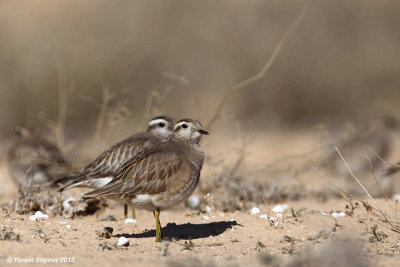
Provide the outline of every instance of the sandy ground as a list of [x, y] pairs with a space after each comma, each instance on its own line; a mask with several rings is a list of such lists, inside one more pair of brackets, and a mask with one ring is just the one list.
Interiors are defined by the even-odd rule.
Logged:
[[[400, 261], [399, 236], [384, 228], [377, 228], [389, 236], [379, 241], [369, 241], [373, 236], [365, 231], [376, 223], [376, 215], [368, 213], [364, 207], [355, 208], [353, 216], [333, 217], [332, 212], [346, 212], [346, 201], [334, 200], [323, 203], [308, 200], [286, 203], [296, 211], [306, 207], [296, 218], [292, 217], [290, 207], [281, 216], [270, 210], [274, 207], [260, 206], [260, 213], [242, 212], [224, 213], [213, 210], [207, 213], [198, 213], [180, 208], [160, 213], [164, 235], [172, 240], [171, 242], [155, 243], [154, 218], [150, 212], [137, 211], [137, 223], [125, 223], [122, 217], [122, 210], [120, 206], [110, 207], [100, 214], [72, 219], [65, 219], [61, 217], [52, 217], [38, 221], [30, 221], [27, 215], [8, 214], [4, 209], [1, 215], [1, 224], [3, 228], [10, 229], [21, 237], [19, 241], [0, 241], [0, 266], [7, 266], [9, 261], [14, 264], [23, 265], [34, 265], [30, 263], [15, 263], [15, 261], [48, 259], [65, 260], [70, 262], [57, 264], [73, 264], [79, 266], [118, 266], [132, 264], [136, 266], [186, 266], [195, 263], [221, 266], [266, 265], [271, 264], [269, 257], [280, 264], [292, 261], [308, 251], [310, 253], [318, 253], [336, 240], [355, 240], [360, 241], [354, 251], [364, 256], [353, 256], [356, 260], [365, 259], [377, 266], [395, 266]], [[98, 237], [97, 231], [102, 231], [104, 227], [112, 227], [114, 230], [111, 238]], [[129, 247], [113, 248], [121, 236], [129, 239]], [[273, 225], [268, 219], [259, 217], [264, 214], [277, 218]], [[118, 221], [102, 221], [108, 215], [114, 215]], [[380, 206], [387, 207], [387, 202], [378, 200]], [[106, 242], [111, 250], [103, 248]], [[391, 204], [397, 208], [397, 203]]]
[[[7, 174], [4, 167], [0, 169], [0, 203], [3, 207], [0, 213], [0, 230], [4, 233], [14, 233], [13, 239], [19, 236], [18, 240], [0, 240], [0, 266], [32, 266], [42, 264], [46, 261], [57, 261], [56, 263], [46, 262], [47, 266], [71, 265], [82, 266], [208, 266], [383, 266], [396, 266], [400, 261], [400, 235], [390, 230], [380, 214], [374, 211], [368, 211], [361, 203], [352, 210], [345, 199], [341, 198], [324, 201], [318, 200], [310, 195], [298, 201], [289, 201], [258, 205], [260, 212], [253, 215], [249, 210], [230, 212], [223, 212], [213, 208], [208, 212], [193, 211], [181, 205], [172, 210], [161, 212], [161, 220], [164, 235], [169, 239], [161, 243], [155, 243], [155, 220], [150, 212], [138, 210], [136, 223], [124, 223], [122, 206], [111, 201], [107, 209], [94, 215], [69, 219], [58, 216], [36, 221], [29, 221], [30, 214], [20, 215], [8, 211], [7, 204], [17, 196], [15, 186], [6, 178]], [[289, 153], [295, 151], [301, 154], [313, 148], [315, 138], [303, 139], [303, 143], [293, 137], [281, 136], [264, 143], [270, 150], [262, 152], [258, 143], [250, 144], [248, 148], [249, 155], [246, 167], [258, 166]], [[398, 217], [400, 211], [397, 202], [375, 199], [379, 208]], [[98, 233], [103, 231], [104, 227], [113, 227], [112, 238], [99, 237]], [[129, 247], [115, 247], [121, 235], [129, 239]], [[316, 181], [302, 180], [310, 191], [321, 186]], [[215, 167], [209, 162], [203, 173], [203, 177], [211, 176]], [[216, 156], [233, 151], [213, 151], [212, 141], [208, 146], [209, 154]], [[289, 208], [280, 213], [272, 210], [278, 204], [287, 204]], [[117, 221], [102, 220], [112, 214]], [[278, 143], [285, 144], [278, 153], [279, 148], [274, 148]], [[377, 224], [376, 232], [378, 241], [371, 228]], [[295, 141], [284, 143], [283, 139]], [[345, 216], [334, 217], [335, 213]], [[26, 263], [22, 261], [34, 261]]]

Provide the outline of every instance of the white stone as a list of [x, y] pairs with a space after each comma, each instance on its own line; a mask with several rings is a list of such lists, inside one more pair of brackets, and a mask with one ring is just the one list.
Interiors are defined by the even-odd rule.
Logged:
[[200, 199], [198, 195], [193, 195], [188, 198], [187, 202], [190, 207], [190, 208], [195, 209], [197, 209], [199, 207], [200, 203]]
[[289, 206], [285, 204], [278, 204], [280, 205], [277, 205], [271, 210], [276, 213], [281, 213], [285, 211]]
[[253, 207], [250, 212], [252, 214], [259, 214], [260, 213], [260, 209], [256, 207]]
[[325, 212], [321, 212], [321, 215], [326, 215], [324, 216], [329, 215]]
[[206, 220], [209, 220], [209, 217], [208, 216], [204, 216], [202, 217]]
[[43, 218], [47, 219], [48, 217], [48, 215], [44, 214], [40, 211], [36, 211], [34, 215], [38, 218]]
[[122, 236], [121, 236], [118, 241], [117, 244], [117, 246], [129, 246], [129, 241], [126, 237]]
[[71, 206], [70, 202], [75, 201], [75, 198], [73, 197], [71, 197], [69, 198], [65, 200], [64, 199], [62, 206], [63, 204], [63, 210], [68, 210], [72, 207]]
[[125, 223], [132, 223], [136, 224], [137, 221], [136, 220], [131, 218], [127, 218], [124, 222]]
[[66, 225], [67, 230], [68, 229], [72, 229], [72, 226], [70, 225]]
[[207, 213], [211, 212], [211, 207], [208, 205], [206, 205], [205, 210]]
[[334, 218], [341, 217], [345, 217], [346, 215], [347, 214], [343, 212], [335, 213], [337, 212], [333, 212], [332, 215]]
[[60, 221], [60, 224], [66, 224], [68, 223], [64, 221]]
[[48, 215], [46, 214], [44, 214], [40, 211], [36, 211], [34, 215], [30, 216], [29, 219], [31, 221], [36, 221], [42, 219], [48, 219]]

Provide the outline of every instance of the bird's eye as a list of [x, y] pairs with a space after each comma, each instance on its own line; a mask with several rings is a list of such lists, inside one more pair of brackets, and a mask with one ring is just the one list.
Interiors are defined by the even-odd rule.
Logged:
[[164, 122], [160, 122], [159, 125], [160, 127], [164, 127], [165, 125], [165, 123]]
[[189, 126], [187, 124], [183, 124], [182, 127], [183, 128], [187, 128]]

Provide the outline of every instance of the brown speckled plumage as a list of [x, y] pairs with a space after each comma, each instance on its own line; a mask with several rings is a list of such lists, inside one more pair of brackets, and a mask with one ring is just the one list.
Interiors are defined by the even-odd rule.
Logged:
[[34, 184], [42, 184], [53, 181], [67, 175], [72, 171], [72, 167], [64, 158], [58, 147], [35, 132], [33, 128], [25, 125], [21, 125], [15, 128], [16, 134], [16, 138], [14, 143], [10, 147], [7, 152], [7, 163], [10, 175], [15, 183], [20, 186], [28, 186]]
[[[158, 116], [151, 120], [146, 132], [138, 133], [114, 145], [102, 153], [93, 161], [76, 174], [57, 181], [58, 184], [66, 184], [59, 191], [74, 187], [81, 187], [98, 188], [105, 185], [98, 179], [107, 178], [110, 180], [115, 177], [119, 168], [127, 161], [134, 156], [143, 152], [164, 141], [168, 141], [172, 134], [172, 128], [176, 122], [173, 118], [166, 116]], [[161, 128], [165, 128], [165, 134], [162, 135], [157, 131]], [[167, 125], [162, 126], [158, 124], [152, 124], [152, 122], [156, 122], [159, 121]]]
[[[190, 144], [182, 143], [176, 140], [172, 140], [169, 142], [160, 144], [148, 152], [133, 158], [124, 165], [115, 179], [104, 187], [85, 195], [85, 197], [108, 196], [112, 197], [116, 196], [120, 197], [123, 202], [132, 204], [139, 207], [153, 210], [155, 206], [163, 209], [176, 204], [183, 199], [175, 195], [183, 194], [189, 196], [184, 192], [190, 189], [194, 189], [197, 185], [204, 158], [204, 152], [198, 148], [194, 148]], [[136, 204], [135, 196], [145, 194], [154, 195], [153, 203], [146, 203], [140, 204], [140, 200]]]
[[160, 211], [175, 205], [189, 197], [198, 185], [199, 179], [205, 156], [204, 152], [198, 143], [202, 134], [208, 134], [206, 131], [202, 130], [201, 125], [198, 121], [191, 119], [186, 119], [178, 122], [174, 128], [173, 136], [169, 142], [160, 143], [152, 149], [139, 154], [128, 161], [121, 167], [116, 177], [109, 183], [105, 186], [94, 191], [88, 193], [83, 196], [84, 198], [105, 197], [120, 201], [124, 203], [133, 205], [135, 207], [154, 211], [156, 218], [156, 241], [161, 241], [161, 229], [159, 223], [158, 216]]

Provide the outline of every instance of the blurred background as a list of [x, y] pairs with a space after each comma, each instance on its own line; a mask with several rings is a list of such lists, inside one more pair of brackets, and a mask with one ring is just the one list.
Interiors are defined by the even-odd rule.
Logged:
[[[258, 73], [269, 58], [289, 27], [309, 1], [240, 0], [222, 1], [190, 1], [174, 0], [152, 1], [41, 1], [0, 1], [0, 135], [3, 141], [11, 137], [15, 124], [26, 123], [46, 130], [70, 157], [87, 152], [78, 146], [90, 137], [97, 142], [95, 153], [136, 131], [144, 129], [149, 118], [162, 113], [178, 117], [195, 117], [207, 125], [229, 87]], [[295, 31], [286, 41], [281, 52], [266, 75], [259, 80], [233, 93], [224, 106], [220, 117], [211, 131], [209, 146], [215, 145], [218, 135], [225, 136], [230, 133], [253, 136], [256, 132], [259, 140], [271, 133], [286, 132], [285, 139], [271, 139], [262, 150], [252, 154], [256, 162], [262, 162], [281, 155], [299, 153], [312, 147], [311, 143], [318, 143], [319, 131], [326, 130], [346, 132], [351, 126], [358, 130], [375, 111], [388, 111], [395, 115], [400, 113], [400, 2], [393, 0], [330, 0], [313, 2]], [[301, 131], [317, 132], [308, 139], [300, 135]], [[269, 148], [274, 152], [265, 158], [261, 153]]]

